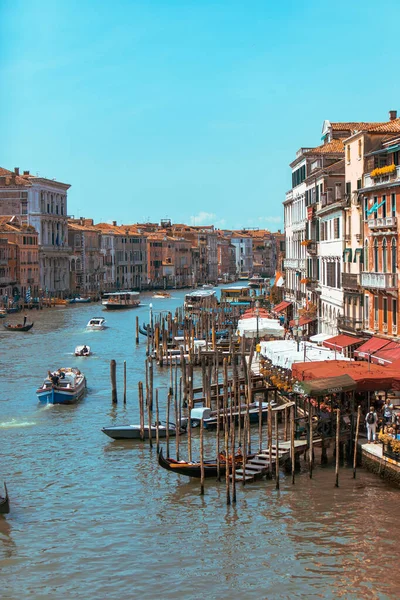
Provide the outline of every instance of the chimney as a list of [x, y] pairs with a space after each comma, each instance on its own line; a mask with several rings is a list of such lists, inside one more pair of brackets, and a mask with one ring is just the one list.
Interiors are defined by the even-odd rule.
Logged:
[[390, 110], [389, 113], [389, 120], [392, 121], [397, 119], [397, 110]]
[[117, 221], [113, 221], [112, 224], [113, 226], [117, 226]]
[[28, 176], [30, 175], [30, 171], [28, 170], [24, 170], [23, 173], [24, 176]]
[[19, 168], [17, 167], [15, 167], [14, 170], [15, 175], [19, 176]]

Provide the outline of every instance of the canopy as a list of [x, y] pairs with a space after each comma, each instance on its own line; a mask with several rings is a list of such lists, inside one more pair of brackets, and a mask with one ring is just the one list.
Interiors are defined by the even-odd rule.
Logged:
[[277, 305], [273, 308], [273, 312], [281, 312], [283, 311], [291, 305], [291, 302], [285, 301], [283, 301]]
[[345, 374], [350, 375], [353, 380], [357, 382], [357, 391], [396, 390], [400, 390], [400, 370], [390, 367], [384, 367], [366, 362], [362, 361], [348, 361], [339, 360], [335, 361], [323, 361], [310, 363], [308, 362], [296, 363], [292, 368], [292, 376], [299, 381], [310, 380], [327, 377], [333, 377]]
[[301, 394], [309, 396], [319, 396], [356, 390], [357, 384], [349, 375], [345, 374], [340, 376], [317, 379], [311, 381], [295, 383], [294, 391]]
[[343, 349], [353, 345], [361, 344], [363, 341], [363, 339], [341, 334], [342, 335], [335, 336], [328, 339], [323, 342], [323, 346], [334, 349], [338, 351], [342, 351]]
[[278, 341], [261, 342], [261, 355], [270, 360], [274, 366], [280, 367], [286, 369], [291, 369], [294, 363], [301, 363], [305, 360], [310, 361], [335, 360], [338, 356], [343, 360], [349, 360], [342, 355], [321, 347], [317, 347], [311, 343], [305, 342], [300, 342], [298, 348], [296, 340], [284, 340]]
[[388, 345], [391, 341], [380, 338], [375, 337], [371, 337], [370, 339], [363, 344], [354, 352], [354, 356], [358, 358], [363, 358], [367, 359], [377, 351]]
[[389, 342], [389, 343], [376, 352], [374, 354], [371, 358], [371, 362], [382, 365], [389, 365], [396, 361], [400, 359], [400, 344], [395, 342]]
[[319, 333], [319, 334], [314, 335], [309, 338], [310, 342], [317, 343], [321, 343], [326, 340], [332, 337], [331, 336], [330, 334]]
[[275, 319], [262, 318], [250, 317], [251, 318], [240, 319], [238, 323], [238, 334], [241, 336], [245, 336], [249, 338], [256, 338], [258, 333], [259, 337], [269, 336], [279, 338], [284, 338], [284, 329], [280, 324], [279, 320]]
[[[308, 324], [316, 320], [316, 318], [303, 317], [303, 316], [299, 318], [299, 322], [298, 324], [300, 327]], [[294, 319], [290, 321], [289, 325], [293, 327], [296, 326], [296, 323]]]

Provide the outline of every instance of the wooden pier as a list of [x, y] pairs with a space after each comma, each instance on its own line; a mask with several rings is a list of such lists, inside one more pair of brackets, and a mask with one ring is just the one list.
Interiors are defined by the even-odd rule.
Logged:
[[[290, 442], [281, 442], [279, 445], [277, 458], [277, 448], [276, 444], [272, 444], [271, 451], [271, 455], [269, 449], [264, 450], [251, 458], [249, 458], [243, 468], [237, 468], [235, 472], [235, 481], [240, 482], [252, 482], [265, 476], [272, 476], [272, 473], [275, 472], [277, 459], [280, 465], [290, 459]], [[295, 454], [299, 455], [307, 451], [308, 445], [306, 440], [294, 440]], [[231, 481], [234, 475], [230, 475]]]

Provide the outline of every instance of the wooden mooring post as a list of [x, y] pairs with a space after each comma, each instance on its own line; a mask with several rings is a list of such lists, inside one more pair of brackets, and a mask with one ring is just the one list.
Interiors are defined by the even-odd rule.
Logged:
[[361, 406], [358, 406], [357, 415], [356, 427], [355, 436], [354, 446], [353, 467], [353, 477], [355, 480], [356, 476], [357, 457], [358, 447], [358, 443], [359, 429], [361, 413]]
[[123, 401], [125, 405], [126, 403], [127, 397], [126, 399], [127, 393], [127, 376], [126, 365], [126, 361], [124, 361], [124, 390]]
[[113, 358], [110, 362], [110, 376], [111, 380], [112, 396], [112, 403], [117, 403], [117, 393], [116, 372], [116, 362]]
[[338, 407], [337, 411], [336, 426], [336, 453], [335, 460], [336, 458], [335, 473], [335, 486], [339, 488], [339, 465], [340, 443], [340, 410]]
[[139, 344], [139, 318], [140, 317], [136, 316], [136, 336], [135, 340], [137, 345]]

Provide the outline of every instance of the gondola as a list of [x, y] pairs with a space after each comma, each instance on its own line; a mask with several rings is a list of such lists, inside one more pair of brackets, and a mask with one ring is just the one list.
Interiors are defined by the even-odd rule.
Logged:
[[34, 324], [33, 322], [25, 325], [20, 324], [14, 325], [9, 324], [5, 323], [4, 326], [7, 330], [12, 331], [26, 332], [30, 330], [33, 326]]
[[[201, 478], [201, 467], [200, 462], [190, 462], [180, 461], [170, 458], [164, 458], [162, 450], [161, 448], [158, 457], [158, 462], [161, 467], [169, 471], [190, 477], [197, 478]], [[204, 477], [206, 478], [217, 477], [217, 463], [216, 459], [211, 461], [204, 461]], [[220, 475], [226, 474], [226, 461], [221, 458], [220, 465]], [[243, 462], [243, 458], [242, 454], [237, 454], [235, 457], [235, 463], [238, 468]], [[229, 467], [231, 471], [232, 466], [232, 462], [230, 460]], [[255, 455], [252, 455], [247, 458], [251, 458]]]
[[4, 481], [5, 497], [0, 496], [0, 514], [5, 514], [9, 513], [10, 509], [9, 499], [7, 487], [5, 482]]

